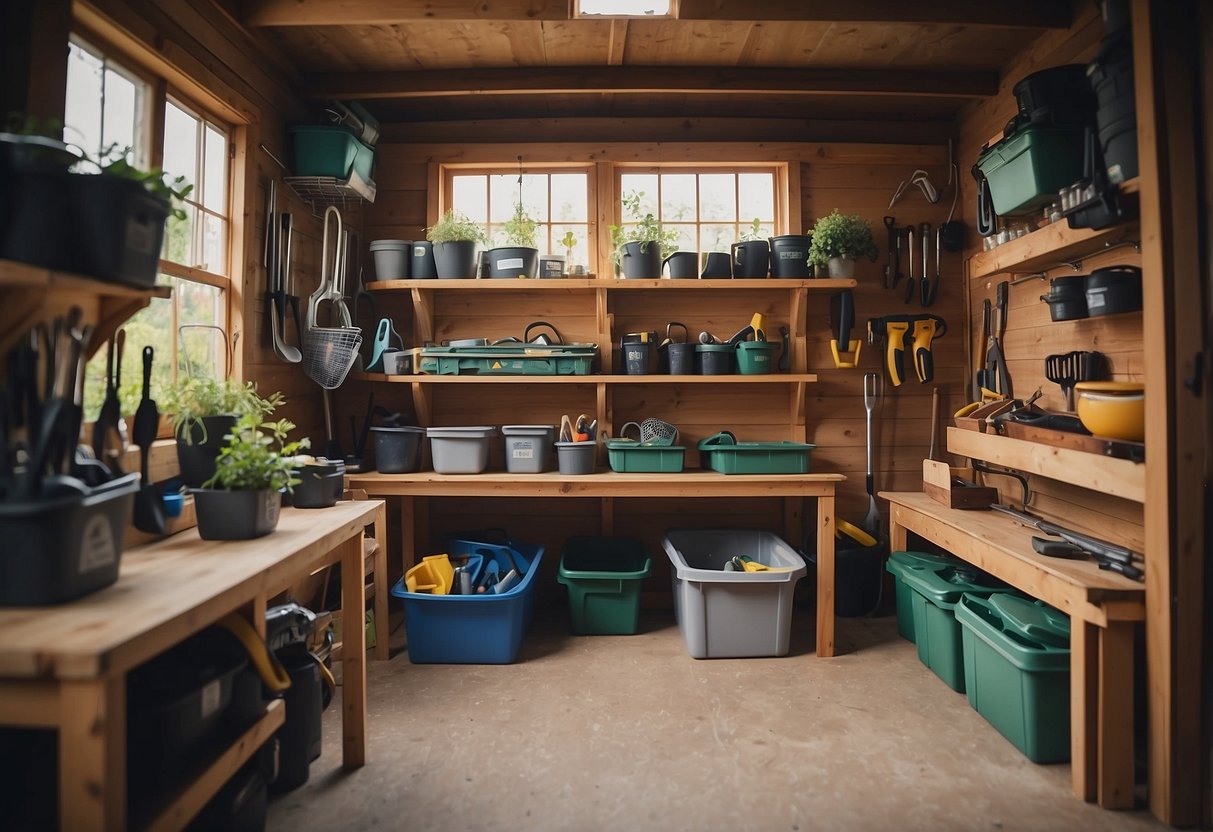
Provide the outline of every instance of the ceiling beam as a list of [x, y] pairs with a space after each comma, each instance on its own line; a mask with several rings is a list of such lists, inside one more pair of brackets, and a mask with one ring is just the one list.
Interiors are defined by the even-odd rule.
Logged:
[[[928, 0], [919, 3], [902, 0], [769, 0], [679, 0], [678, 19], [686, 21], [766, 21], [878, 23], [929, 23], [1036, 28], [1068, 28], [1072, 22], [1070, 4], [1061, 0], [1014, 0], [1010, 2], [977, 2], [973, 0]], [[421, 21], [562, 21], [570, 19], [569, 0], [245, 0], [243, 22], [249, 26], [328, 26], [394, 24]]]
[[637, 94], [741, 94], [750, 93], [882, 95], [890, 94], [972, 98], [992, 96], [998, 93], [998, 75], [992, 72], [926, 70], [877, 70], [723, 67], [649, 66], [565, 66], [548, 68], [508, 67], [427, 71], [324, 73], [304, 77], [302, 87], [311, 98], [369, 100], [483, 95], [632, 93]]

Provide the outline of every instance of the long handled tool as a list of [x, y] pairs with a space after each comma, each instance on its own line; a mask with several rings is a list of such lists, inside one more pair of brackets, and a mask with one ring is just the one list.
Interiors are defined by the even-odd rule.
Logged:
[[[1144, 563], [1144, 556], [1125, 547], [1096, 538], [1059, 526], [1032, 514], [996, 503], [991, 508], [1007, 514], [1023, 525], [1040, 530], [1046, 534], [1061, 538], [1065, 544], [1033, 538], [1033, 547], [1038, 553], [1055, 557], [1074, 557], [1088, 554], [1095, 558], [1100, 568], [1118, 572], [1132, 579], [1139, 580], [1145, 575], [1138, 563]], [[1071, 549], [1060, 548], [1068, 543]]]
[[866, 414], [866, 461], [865, 484], [868, 497], [868, 509], [863, 522], [863, 529], [876, 538], [881, 537], [882, 520], [875, 496], [873, 450], [873, 413], [881, 392], [881, 376], [877, 373], [864, 373], [864, 402]]
[[143, 379], [142, 396], [134, 417], [132, 434], [141, 452], [141, 487], [135, 498], [133, 517], [133, 522], [137, 529], [148, 533], [162, 535], [167, 531], [162, 498], [158, 488], [150, 481], [149, 468], [150, 449], [156, 437], [159, 423], [159, 413], [155, 401], [150, 398], [151, 374], [154, 356], [153, 346], [145, 346], [143, 350]]
[[271, 178], [269, 188], [269, 204], [266, 225], [266, 236], [267, 308], [270, 319], [273, 351], [278, 359], [286, 363], [301, 363], [302, 355], [299, 349], [287, 343], [283, 336], [285, 324], [285, 308], [286, 304], [283, 280], [282, 236], [281, 221], [277, 212], [276, 181]]

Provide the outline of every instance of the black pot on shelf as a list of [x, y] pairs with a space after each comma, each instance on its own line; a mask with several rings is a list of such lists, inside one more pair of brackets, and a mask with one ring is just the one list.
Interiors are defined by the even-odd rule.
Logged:
[[433, 257], [437, 277], [441, 279], [460, 278], [476, 278], [477, 255], [476, 250], [477, 242], [468, 240], [446, 242], [436, 242], [432, 244]]
[[197, 488], [192, 490], [195, 500], [199, 536], [205, 540], [246, 540], [264, 536], [274, 531], [278, 522], [281, 504], [281, 493], [273, 490], [241, 491]]
[[539, 255], [538, 249], [529, 247], [519, 247], [515, 246], [491, 248], [487, 253], [489, 278], [534, 278], [538, 277]]
[[1056, 277], [1051, 282], [1049, 294], [1041, 296], [1041, 300], [1049, 305], [1051, 320], [1057, 322], [1084, 318], [1088, 317], [1086, 293], [1086, 276]]
[[215, 467], [221, 448], [226, 445], [225, 435], [232, 431], [236, 423], [236, 416], [223, 415], [201, 417], [182, 429], [184, 437], [179, 433], [177, 439], [177, 455], [181, 476], [186, 485], [192, 488], [198, 488], [215, 473]]
[[657, 241], [635, 241], [626, 243], [620, 247], [620, 269], [623, 277], [632, 279], [655, 278], [660, 277], [662, 265], [661, 248]]

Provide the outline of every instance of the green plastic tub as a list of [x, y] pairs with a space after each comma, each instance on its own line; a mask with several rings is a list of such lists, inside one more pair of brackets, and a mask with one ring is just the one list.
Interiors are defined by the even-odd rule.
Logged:
[[1015, 591], [1000, 585], [991, 585], [993, 579], [966, 565], [938, 567], [937, 566], [904, 566], [900, 578], [911, 590], [915, 640], [919, 660], [956, 692], [965, 692], [965, 671], [961, 629], [954, 616], [954, 608], [966, 592], [978, 596]]
[[641, 589], [645, 578], [649, 575], [651, 562], [642, 544], [635, 539], [586, 536], [568, 538], [562, 553], [557, 580], [568, 589], [572, 632], [579, 635], [628, 635], [637, 633]]
[[642, 446], [634, 441], [613, 439], [606, 442], [610, 467], [616, 472], [629, 473], [679, 473], [684, 469], [685, 446]]
[[810, 454], [815, 445], [788, 441], [775, 442], [750, 442], [711, 445], [708, 455], [708, 462], [712, 470], [725, 474], [801, 474], [810, 472]]
[[1055, 200], [1060, 189], [1070, 185], [1083, 177], [1084, 145], [1084, 128], [1071, 126], [1057, 127], [1025, 124], [978, 156], [978, 166], [987, 179], [995, 212], [999, 215], [1020, 215], [1032, 213]]
[[[1004, 593], [984, 598], [966, 594], [957, 605], [954, 614], [962, 629], [967, 696], [971, 706], [1034, 763], [1064, 762], [1070, 759], [1069, 644], [1069, 617], [1041, 602]], [[1132, 726], [1121, 726], [1116, 730], [1130, 730]]]
[[899, 551], [891, 553], [886, 564], [886, 569], [895, 579], [897, 625], [899, 635], [913, 643], [915, 639], [913, 604], [913, 590], [901, 578], [906, 568], [912, 566], [931, 568], [940, 568], [957, 565], [962, 562], [951, 556], [920, 552]]
[[759, 341], [748, 341], [737, 344], [736, 353], [736, 359], [739, 374], [745, 375], [768, 374], [775, 372], [777, 360], [776, 355], [780, 346], [777, 342]]
[[294, 174], [301, 176], [321, 176], [349, 180], [354, 171], [361, 179], [370, 181], [374, 157], [374, 149], [362, 143], [348, 130], [342, 126], [302, 125], [288, 128], [293, 141], [295, 165]]

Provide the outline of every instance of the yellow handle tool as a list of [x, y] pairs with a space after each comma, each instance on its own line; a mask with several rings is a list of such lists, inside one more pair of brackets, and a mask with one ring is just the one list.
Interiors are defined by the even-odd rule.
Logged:
[[905, 338], [910, 329], [910, 323], [906, 321], [891, 320], [886, 322], [886, 362], [891, 381], [894, 386], [900, 386], [906, 378], [905, 355]]
[[946, 321], [934, 315], [916, 317], [913, 324], [912, 341], [912, 351], [915, 368], [919, 381], [924, 383], [932, 381], [934, 377], [933, 360], [931, 345], [934, 339], [947, 333]]

